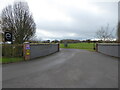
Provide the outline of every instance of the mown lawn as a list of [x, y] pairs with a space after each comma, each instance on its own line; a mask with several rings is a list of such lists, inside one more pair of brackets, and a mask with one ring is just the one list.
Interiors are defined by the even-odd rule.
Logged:
[[68, 47], [64, 47], [64, 44], [60, 44], [60, 48], [65, 48], [78, 49], [83, 49], [91, 51], [96, 51], [94, 49], [94, 45], [96, 44], [93, 43], [68, 43]]
[[0, 63], [10, 63], [22, 61], [25, 60], [23, 58], [19, 57], [15, 58], [17, 57], [10, 58], [6, 57], [2, 57], [1, 59], [0, 57]]

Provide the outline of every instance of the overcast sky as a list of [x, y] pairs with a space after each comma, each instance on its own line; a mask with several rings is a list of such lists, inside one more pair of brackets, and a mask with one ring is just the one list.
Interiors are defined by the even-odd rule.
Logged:
[[[117, 26], [118, 18], [118, 0], [21, 0], [28, 2], [29, 7], [31, 12], [33, 15], [35, 22], [37, 26], [36, 33], [37, 38], [39, 38], [43, 40], [50, 40], [59, 39], [57, 40], [64, 39], [80, 39], [78, 40], [85, 39], [91, 39], [95, 38], [95, 32], [103, 26], [107, 26], [108, 23], [110, 26], [110, 28], [116, 27]], [[4, 7], [10, 4], [13, 4], [14, 1], [19, 1], [17, 0], [0, 0], [0, 13]]]

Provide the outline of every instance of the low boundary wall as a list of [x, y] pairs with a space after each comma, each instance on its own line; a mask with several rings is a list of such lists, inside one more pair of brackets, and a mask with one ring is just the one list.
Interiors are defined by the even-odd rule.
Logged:
[[100, 43], [96, 45], [96, 48], [98, 52], [108, 55], [116, 57], [120, 57], [120, 44], [116, 43]]
[[25, 50], [25, 60], [27, 60], [37, 58], [43, 56], [47, 56], [48, 55], [59, 51], [59, 44], [26, 44], [24, 50], [25, 48], [24, 52]]

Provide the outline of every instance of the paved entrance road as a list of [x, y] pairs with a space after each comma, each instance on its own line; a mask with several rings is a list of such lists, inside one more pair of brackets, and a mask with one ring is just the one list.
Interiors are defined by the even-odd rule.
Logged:
[[29, 61], [25, 62], [15, 63], [11, 64], [7, 64], [3, 65], [3, 88], [117, 88], [118, 86], [118, 62], [117, 58], [107, 56], [96, 52], [92, 52], [84, 50], [72, 49], [61, 49], [61, 51], [46, 57]]

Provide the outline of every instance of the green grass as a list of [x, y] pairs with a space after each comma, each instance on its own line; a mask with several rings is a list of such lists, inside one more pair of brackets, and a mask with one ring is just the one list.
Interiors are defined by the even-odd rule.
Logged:
[[68, 43], [68, 47], [64, 47], [64, 44], [60, 44], [60, 48], [65, 48], [78, 49], [83, 49], [91, 51], [96, 51], [92, 48], [94, 48], [94, 43]]
[[9, 57], [4, 57], [0, 58], [0, 63], [10, 63], [22, 61], [25, 60], [23, 58], [19, 57], [7, 58]]

